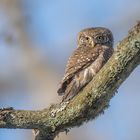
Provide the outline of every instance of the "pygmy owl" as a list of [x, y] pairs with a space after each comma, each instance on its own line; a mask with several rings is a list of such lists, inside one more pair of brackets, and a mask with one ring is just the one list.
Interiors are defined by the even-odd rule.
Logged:
[[78, 36], [78, 47], [73, 53], [69, 59], [66, 68], [65, 72], [64, 77], [61, 82], [58, 91], [57, 91], [59, 95], [63, 95], [62, 102], [64, 101], [68, 101], [74, 97], [86, 84], [90, 82], [108, 60], [111, 56], [113, 52], [113, 37], [112, 33], [109, 29], [101, 27], [98, 27], [94, 28], [88, 28], [81, 31]]

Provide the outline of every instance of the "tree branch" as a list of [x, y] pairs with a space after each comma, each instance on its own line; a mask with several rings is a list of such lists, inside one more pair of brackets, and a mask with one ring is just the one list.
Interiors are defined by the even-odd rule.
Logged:
[[126, 79], [130, 74], [140, 63], [140, 21], [129, 33], [127, 37], [118, 44], [113, 55], [106, 65], [105, 65], [90, 83], [74, 98], [73, 98], [64, 108], [62, 104], [56, 104], [46, 109], [37, 111], [14, 110], [13, 108], [0, 109], [0, 128], [14, 128], [31, 129], [35, 129], [36, 140], [53, 140], [57, 134], [67, 129], [72, 127], [81, 125], [83, 123], [95, 118], [105, 110], [109, 105], [109, 101], [114, 95], [118, 88]]

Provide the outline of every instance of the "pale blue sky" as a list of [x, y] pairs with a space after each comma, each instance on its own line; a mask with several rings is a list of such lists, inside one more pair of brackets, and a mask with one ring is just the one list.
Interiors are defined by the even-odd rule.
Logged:
[[[28, 30], [29, 36], [27, 37], [31, 38], [34, 43], [38, 44], [38, 46], [43, 55], [48, 59], [53, 66], [57, 68], [56, 71], [63, 73], [65, 64], [69, 56], [76, 46], [76, 37], [78, 32], [82, 29], [88, 27], [102, 26], [107, 27], [111, 29], [114, 35], [115, 40], [115, 44], [125, 36], [130, 28], [140, 19], [140, 0], [66, 0], [21, 0], [21, 7], [24, 13], [29, 20], [26, 25]], [[135, 71], [121, 87], [118, 94], [112, 99], [110, 105], [111, 105], [109, 109], [105, 111], [105, 114], [79, 128], [73, 128], [68, 135], [74, 140], [93, 140], [94, 134], [98, 140], [139, 140], [140, 138], [136, 138], [140, 133], [136, 130], [140, 130], [140, 111], [133, 108], [140, 106], [140, 95], [139, 93], [140, 89], [139, 85], [140, 81], [140, 67], [135, 70]], [[28, 140], [24, 136], [26, 131], [18, 130], [19, 131], [7, 130], [0, 130], [0, 140]], [[2, 105], [9, 104], [19, 108], [25, 101], [26, 96], [21, 95], [20, 93], [19, 102], [14, 103], [14, 99], [4, 99]], [[20, 102], [22, 97], [24, 99]], [[57, 138], [58, 140], [61, 138]]]

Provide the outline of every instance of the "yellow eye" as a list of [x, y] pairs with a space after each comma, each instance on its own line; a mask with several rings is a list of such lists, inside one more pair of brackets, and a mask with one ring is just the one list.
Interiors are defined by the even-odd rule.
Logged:
[[80, 42], [83, 43], [87, 42], [88, 40], [89, 42], [89, 37], [81, 36], [80, 38]]
[[85, 38], [88, 42], [89, 38], [89, 37], [85, 37]]

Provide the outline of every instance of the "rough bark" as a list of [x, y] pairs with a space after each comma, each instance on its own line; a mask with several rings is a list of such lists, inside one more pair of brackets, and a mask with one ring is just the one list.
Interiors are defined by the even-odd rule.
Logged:
[[69, 128], [80, 125], [96, 117], [100, 114], [104, 112], [104, 111], [109, 105], [110, 100], [115, 94], [118, 88], [126, 79], [131, 73], [140, 63], [140, 21], [136, 26], [132, 28], [127, 37], [120, 42], [117, 46], [113, 55], [108, 62], [100, 71], [95, 77], [83, 90], [79, 92], [79, 94], [68, 103], [64, 109], [62, 109], [64, 105], [56, 104], [52, 105], [48, 108], [41, 110], [37, 111], [17, 110], [10, 108], [5, 108], [0, 110], [0, 128], [10, 128], [31, 129], [35, 129], [35, 140], [53, 140], [57, 134]]

